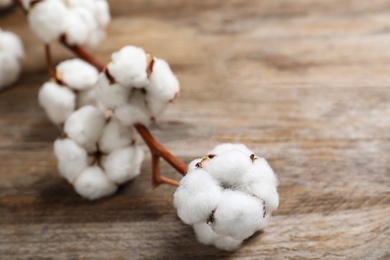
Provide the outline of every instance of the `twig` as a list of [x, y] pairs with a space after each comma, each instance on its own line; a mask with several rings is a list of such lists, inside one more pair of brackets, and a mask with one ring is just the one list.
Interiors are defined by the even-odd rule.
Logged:
[[46, 62], [49, 75], [54, 79], [56, 79], [56, 72], [54, 66], [52, 62], [51, 52], [50, 49], [50, 45], [48, 44], [44, 44], [44, 48], [45, 52]]

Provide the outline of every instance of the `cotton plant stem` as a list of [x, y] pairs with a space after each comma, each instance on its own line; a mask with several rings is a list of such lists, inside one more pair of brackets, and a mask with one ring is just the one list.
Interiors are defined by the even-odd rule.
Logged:
[[[180, 185], [177, 181], [167, 178], [161, 175], [160, 168], [160, 158], [162, 158], [166, 161], [182, 175], [184, 176], [188, 170], [186, 165], [173, 155], [161, 144], [154, 137], [150, 132], [147, 127], [141, 124], [136, 124], [134, 126], [145, 142], [148, 146], [151, 152], [152, 156], [152, 183], [155, 188], [162, 183], [164, 183], [175, 186]], [[97, 68], [100, 72], [104, 70], [105, 67], [106, 66], [99, 61], [84, 49], [82, 47], [75, 45], [71, 45], [67, 43], [65, 37], [61, 37], [60, 41], [63, 45], [69, 49], [81, 58], [92, 65]]]
[[50, 76], [54, 79], [56, 78], [56, 72], [54, 66], [52, 62], [52, 58], [51, 53], [50, 46], [49, 44], [45, 44], [44, 46], [46, 61], [48, 72]]

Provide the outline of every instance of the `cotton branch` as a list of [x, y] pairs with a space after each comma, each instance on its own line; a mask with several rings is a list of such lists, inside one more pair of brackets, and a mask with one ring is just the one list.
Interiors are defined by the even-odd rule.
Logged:
[[[152, 183], [155, 188], [162, 183], [164, 183], [175, 186], [179, 185], [177, 181], [161, 176], [160, 169], [159, 161], [160, 157], [166, 161], [181, 174], [184, 175], [187, 173], [187, 166], [183, 163], [177, 158], [173, 155], [162, 145], [156, 140], [145, 125], [139, 124], [133, 125], [148, 146], [151, 152], [152, 156]], [[61, 37], [60, 42], [67, 48], [84, 60], [94, 66], [100, 71], [104, 70], [105, 66], [99, 61], [84, 49], [82, 47], [75, 45], [71, 45], [67, 43], [65, 37]]]

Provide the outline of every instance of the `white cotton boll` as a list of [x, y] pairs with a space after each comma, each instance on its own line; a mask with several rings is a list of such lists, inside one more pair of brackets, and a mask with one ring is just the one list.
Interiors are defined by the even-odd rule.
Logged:
[[68, 137], [75, 141], [76, 143], [85, 148], [90, 152], [96, 150], [96, 145], [99, 138], [103, 129], [105, 123], [105, 119], [103, 113], [97, 108], [93, 106], [84, 106], [71, 114], [66, 121], [64, 126], [64, 130]]
[[148, 111], [145, 103], [144, 96], [140, 90], [133, 89], [130, 99], [126, 105], [117, 108], [114, 113], [115, 117], [123, 124], [129, 126], [133, 125], [137, 123], [148, 124], [151, 120], [151, 116]]
[[263, 205], [261, 200], [256, 198], [255, 197], [239, 191], [225, 190], [222, 195], [220, 201], [214, 214], [214, 221], [211, 225], [212, 229], [218, 234], [231, 237], [238, 240], [244, 240], [265, 226], [265, 220], [263, 217]]
[[132, 127], [125, 126], [119, 122], [113, 117], [108, 124], [104, 127], [103, 131], [99, 140], [99, 146], [100, 150], [106, 153], [109, 153], [117, 149], [122, 148], [128, 146], [135, 141], [135, 136], [134, 131]]
[[150, 77], [150, 82], [145, 88], [147, 91], [146, 99], [147, 103], [152, 115], [156, 117], [162, 113], [170, 101], [174, 99], [179, 91], [179, 83], [177, 79], [171, 70], [167, 62], [161, 59], [156, 59], [153, 67], [153, 71]]
[[56, 68], [57, 72], [61, 78], [62, 81], [69, 87], [73, 89], [81, 90], [94, 87], [98, 80], [99, 74], [96, 68], [84, 61], [80, 59], [72, 59], [61, 62]]
[[219, 145], [218, 145], [208, 152], [208, 154], [219, 154], [223, 152], [231, 150], [236, 149], [241, 151], [249, 156], [254, 153], [243, 144], [236, 144], [228, 143], [224, 143]]
[[22, 42], [19, 37], [15, 34], [10, 32], [0, 30], [0, 52], [5, 52], [14, 56], [19, 59], [22, 59], [24, 56], [24, 51]]
[[46, 0], [36, 4], [29, 10], [28, 17], [29, 24], [32, 29], [38, 36], [42, 40], [47, 43], [57, 39], [64, 31], [65, 20], [68, 13], [68, 10], [62, 1], [58, 0]]
[[81, 107], [89, 105], [95, 106], [99, 105], [97, 104], [96, 95], [96, 90], [95, 88], [92, 88], [88, 89], [82, 90], [77, 93], [77, 108], [81, 108]]
[[252, 165], [252, 161], [248, 155], [236, 149], [232, 149], [221, 153], [209, 160], [207, 160], [202, 163], [202, 167], [207, 171], [214, 177], [219, 180], [222, 184], [228, 187], [233, 188], [239, 184], [239, 181], [242, 175], [244, 175]]
[[122, 87], [120, 84], [110, 84], [110, 83], [105, 74], [106, 73], [101, 73], [99, 77], [98, 82], [96, 86], [96, 93], [98, 101], [105, 107], [109, 109], [114, 109], [118, 107], [123, 106], [128, 102], [131, 93], [131, 89]]
[[58, 84], [51, 82], [46, 82], [42, 87], [39, 92], [38, 96], [38, 100], [40, 105], [45, 111], [47, 115], [52, 122], [56, 124], [61, 124], [65, 122], [65, 121], [74, 110], [75, 108], [75, 100], [76, 98], [74, 93], [69, 89], [65, 87], [59, 86]]
[[111, 20], [110, 12], [108, 2], [105, 0], [98, 0], [95, 2], [96, 8], [96, 18], [98, 23], [100, 27], [104, 28], [107, 27]]
[[73, 183], [75, 179], [79, 176], [80, 172], [86, 168], [88, 164], [88, 156], [85, 150], [78, 145], [73, 141], [69, 139], [57, 139], [54, 143], [54, 152], [58, 161], [58, 166], [59, 174], [63, 177], [69, 181], [67, 182]]
[[90, 36], [97, 28], [97, 24], [91, 12], [85, 8], [81, 7], [77, 7], [79, 8], [74, 8], [69, 11], [64, 22], [65, 23], [64, 28], [66, 36], [67, 43], [72, 44], [85, 45], [88, 41]]
[[100, 42], [106, 37], [106, 33], [105, 30], [98, 28], [90, 32], [88, 39], [87, 39], [86, 45], [89, 47], [97, 47]]
[[19, 75], [21, 70], [21, 66], [19, 60], [15, 56], [8, 53], [2, 52], [0, 52], [0, 89], [7, 86], [16, 81]]
[[218, 248], [222, 250], [231, 251], [233, 251], [239, 248], [242, 242], [242, 241], [231, 238], [232, 237], [223, 236], [216, 234], [208, 224], [204, 223], [193, 224], [194, 231], [199, 242], [208, 245], [214, 245]]
[[201, 169], [197, 169], [188, 173], [180, 182], [180, 185], [177, 189], [174, 195], [174, 204], [177, 209], [179, 218], [186, 224], [192, 224], [207, 221], [213, 210], [215, 210], [219, 202], [222, 193], [222, 189], [214, 179], [205, 171]]
[[140, 147], [136, 146], [130, 146], [113, 151], [109, 155], [104, 158], [103, 164], [106, 174], [109, 179], [117, 184], [122, 184], [137, 177], [140, 173], [140, 167], [144, 157], [143, 151]]
[[104, 197], [109, 196], [116, 192], [117, 186], [112, 182], [111, 182], [100, 168], [96, 166], [92, 167], [89, 167], [82, 171], [80, 175], [76, 180], [74, 184], [74, 187], [77, 193], [83, 197], [92, 200], [98, 199]]
[[133, 46], [126, 46], [118, 51], [112, 54], [112, 62], [109, 66], [109, 72], [115, 79], [119, 84], [125, 87], [133, 87], [140, 88], [145, 86], [149, 81], [147, 78], [147, 60], [146, 55], [143, 49]]

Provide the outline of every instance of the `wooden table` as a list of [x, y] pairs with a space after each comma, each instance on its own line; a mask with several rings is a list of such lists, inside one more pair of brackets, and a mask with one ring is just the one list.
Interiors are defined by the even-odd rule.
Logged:
[[[52, 144], [58, 132], [48, 121], [37, 103], [37, 92], [41, 84], [48, 79], [43, 57], [43, 48], [29, 30], [21, 11], [15, 10], [0, 17], [1, 27], [21, 33], [27, 53], [22, 77], [15, 87], [0, 95], [0, 259], [198, 259], [202, 258], [277, 259], [390, 259], [390, 3], [385, 0], [347, 0], [296, 1], [280, 0], [248, 1], [220, 0], [200, 1], [110, 0], [113, 18], [108, 38], [93, 52], [106, 63], [111, 53], [127, 44], [143, 46], [148, 52], [168, 60], [181, 82], [182, 91], [179, 100], [152, 129], [153, 134], [174, 154], [186, 162], [203, 155], [215, 145], [224, 142], [242, 142], [268, 160], [280, 178], [280, 206], [264, 231], [248, 241], [235, 253], [223, 252], [197, 242], [191, 228], [180, 221], [172, 205], [173, 187], [163, 185], [156, 189], [151, 188], [150, 156], [148, 152], [139, 178], [121, 187], [119, 194], [107, 199], [91, 202], [80, 198], [57, 173]], [[54, 57], [57, 62], [72, 55], [57, 45]], [[181, 178], [170, 166], [164, 165], [162, 170], [167, 177]]]

